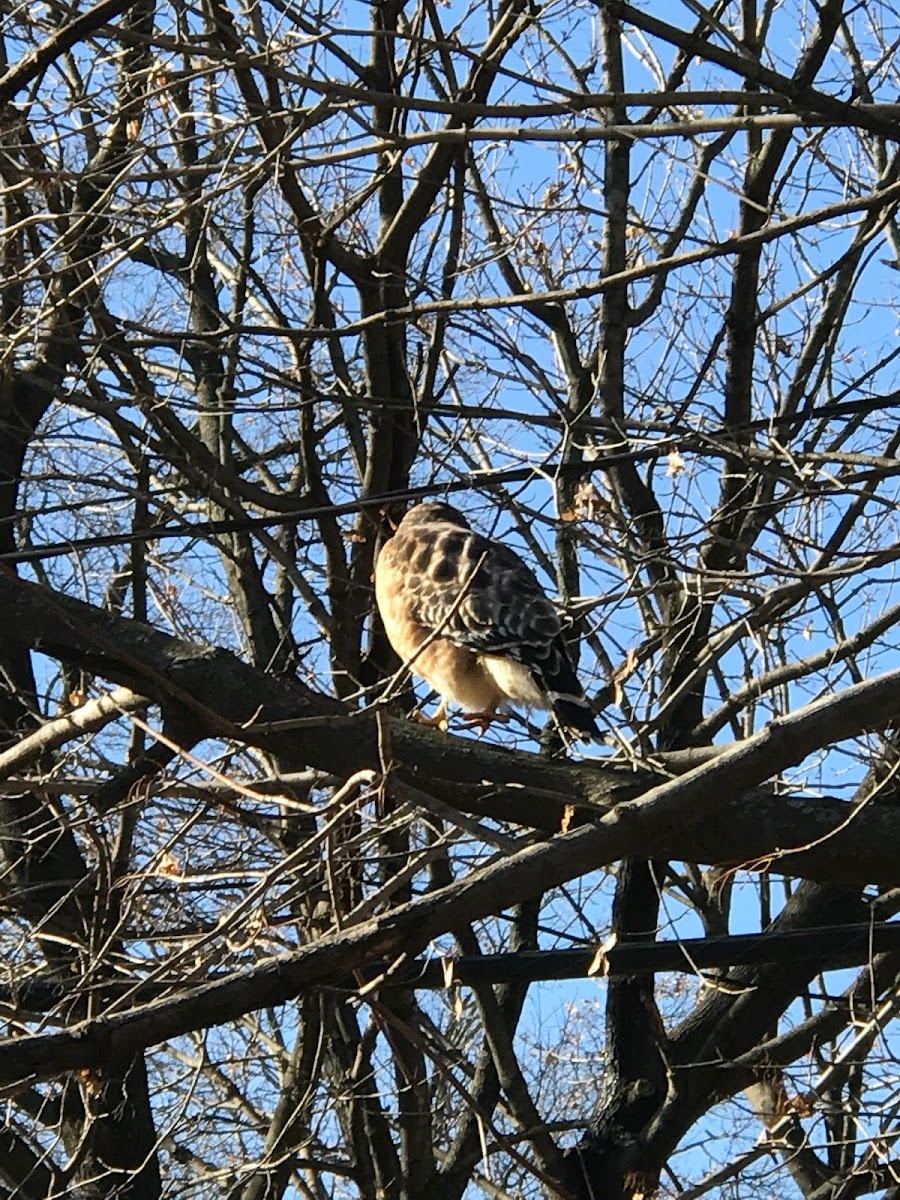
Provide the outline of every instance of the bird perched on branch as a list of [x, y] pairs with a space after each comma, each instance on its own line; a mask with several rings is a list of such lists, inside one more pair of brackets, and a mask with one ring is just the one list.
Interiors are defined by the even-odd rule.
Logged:
[[446, 728], [447, 703], [458, 703], [475, 722], [485, 725], [510, 703], [551, 710], [562, 730], [586, 739], [600, 735], [564, 642], [560, 617], [535, 576], [515, 552], [499, 542], [474, 533], [463, 516], [448, 504], [429, 502], [411, 508], [380, 553], [375, 570], [376, 599], [388, 639], [406, 666], [429, 683], [443, 697], [437, 715], [430, 723]]

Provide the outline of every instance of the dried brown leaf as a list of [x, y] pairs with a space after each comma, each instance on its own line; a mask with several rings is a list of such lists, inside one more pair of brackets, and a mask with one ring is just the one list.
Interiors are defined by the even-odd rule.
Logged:
[[589, 977], [606, 977], [609, 973], [609, 966], [608, 955], [617, 943], [617, 935], [613, 932], [608, 939], [598, 947], [587, 972]]

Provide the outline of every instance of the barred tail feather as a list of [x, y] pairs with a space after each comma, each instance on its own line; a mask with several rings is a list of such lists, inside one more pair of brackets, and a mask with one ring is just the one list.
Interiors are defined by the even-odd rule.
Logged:
[[553, 714], [560, 726], [566, 731], [580, 735], [585, 740], [600, 737], [600, 732], [596, 724], [588, 701], [584, 696], [562, 695], [549, 691], [548, 696]]
[[595, 723], [591, 708], [570, 658], [564, 642], [560, 636], [550, 647], [541, 683], [553, 715], [563, 730], [579, 735], [582, 739], [599, 738], [601, 733]]

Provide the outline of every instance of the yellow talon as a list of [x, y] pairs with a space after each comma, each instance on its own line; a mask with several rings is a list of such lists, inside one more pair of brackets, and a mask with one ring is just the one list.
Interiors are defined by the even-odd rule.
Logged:
[[436, 728], [443, 732], [447, 732], [448, 724], [447, 704], [446, 700], [442, 700], [437, 710], [433, 716], [429, 717], [416, 708], [411, 715], [413, 720], [426, 727], [432, 728]]

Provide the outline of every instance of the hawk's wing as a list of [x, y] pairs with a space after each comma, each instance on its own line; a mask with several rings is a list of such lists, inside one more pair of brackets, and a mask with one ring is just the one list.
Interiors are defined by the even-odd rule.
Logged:
[[511, 549], [471, 531], [450, 527], [418, 530], [416, 548], [412, 556], [413, 576], [409, 581], [415, 600], [416, 618], [426, 627], [473, 652], [509, 657], [529, 665], [532, 652], [544, 649], [560, 634], [560, 618], [531, 571]]

